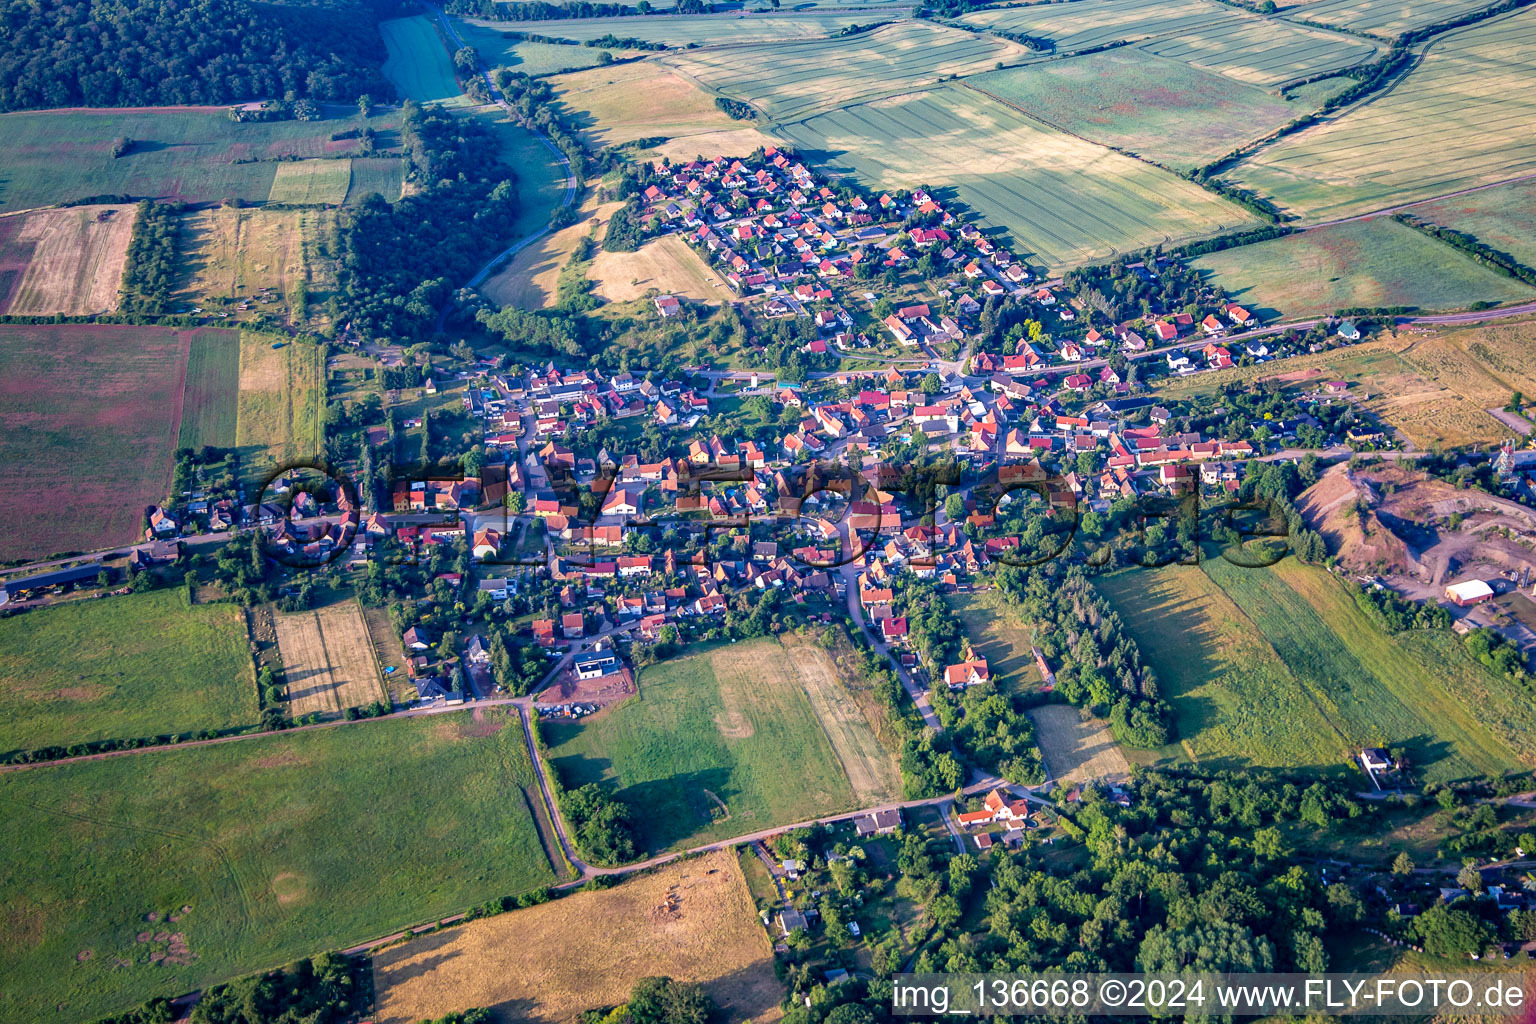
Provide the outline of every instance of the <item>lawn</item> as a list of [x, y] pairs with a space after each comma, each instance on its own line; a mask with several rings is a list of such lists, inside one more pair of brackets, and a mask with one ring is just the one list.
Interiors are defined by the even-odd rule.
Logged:
[[[1098, 578], [1095, 585], [1110, 602], [1158, 680], [1161, 694], [1174, 707], [1179, 741], [1159, 753], [1172, 761], [1192, 761], [1210, 767], [1338, 767], [1352, 755], [1319, 707], [1318, 698], [1295, 677], [1250, 620], [1200, 568], [1171, 566], [1157, 569], [1132, 569]], [[1256, 570], [1235, 570], [1253, 575], [1267, 570]]]
[[230, 330], [207, 329], [196, 332], [192, 338], [188, 356], [182, 418], [177, 447], [201, 447], [207, 445], [224, 448], [235, 446], [236, 441], [240, 354], [239, 332]]
[[635, 876], [612, 888], [571, 894], [558, 900], [415, 939], [381, 952], [374, 960], [378, 1024], [413, 1024], [426, 1018], [478, 1006], [491, 1008], [497, 1019], [563, 1024], [587, 1011], [622, 1004], [639, 977], [658, 975], [700, 984], [721, 1008], [721, 1020], [767, 1022], [778, 1019], [782, 989], [775, 976], [772, 950], [733, 852], [723, 851]]
[[1029, 51], [1011, 42], [923, 22], [905, 21], [852, 37], [747, 48], [727, 48], [663, 58], [687, 76], [728, 97], [750, 102], [776, 120], [793, 120], [860, 100], [934, 85], [947, 78], [993, 70], [999, 63], [1018, 63], [1027, 57]]
[[1293, 317], [1328, 314], [1350, 307], [1412, 307], [1424, 310], [1462, 309], [1479, 300], [1500, 303], [1536, 299], [1536, 290], [1474, 262], [1454, 249], [1387, 217], [1334, 225], [1200, 257], [1191, 263], [1209, 281], [1225, 288], [1232, 297], [1268, 319], [1278, 315]]
[[1536, 11], [1527, 9], [1441, 36], [1428, 44], [1422, 61], [1405, 77], [1370, 100], [1255, 153], [1230, 172], [1231, 180], [1271, 197], [1292, 212], [1315, 219], [1347, 216], [1514, 177], [1529, 171], [1536, 156], [1536, 91], [1530, 90], [1530, 55], [1536, 47]]
[[830, 175], [853, 175], [874, 190], [929, 185], [942, 200], [955, 200], [969, 208], [983, 226], [1007, 229], [1022, 254], [1056, 269], [1148, 245], [1202, 236], [1255, 223], [1252, 215], [1192, 183], [1131, 158], [1043, 126], [1006, 105], [963, 86], [949, 86], [840, 109], [783, 128], [805, 157]]
[[156, 996], [197, 990], [218, 981], [366, 940], [485, 900], [547, 884], [553, 878], [524, 795], [533, 775], [516, 717], [489, 709], [481, 722], [464, 713], [383, 721], [29, 770], [0, 776], [0, 797], [10, 842], [0, 881], [11, 924], [0, 944], [0, 977], [27, 980], [0, 991], [0, 1015], [9, 1020], [82, 1022]]
[[1433, 223], [1472, 235], [1485, 244], [1510, 256], [1529, 267], [1536, 267], [1536, 180], [1527, 180], [1415, 207], [1410, 211], [1414, 216]]
[[0, 753], [106, 739], [128, 739], [253, 724], [257, 718], [255, 687], [239, 608], [227, 604], [187, 606], [180, 589], [69, 602], [0, 621]]
[[281, 163], [277, 168], [268, 198], [269, 203], [292, 205], [341, 205], [346, 199], [350, 188], [351, 168], [349, 159], [314, 159]]
[[994, 589], [952, 596], [947, 603], [962, 622], [964, 635], [988, 663], [996, 686], [1001, 690], [1020, 695], [1037, 691], [1043, 683], [1032, 653], [1033, 631]]
[[382, 71], [403, 96], [420, 102], [443, 101], [468, 102], [459, 86], [448, 51], [429, 16], [420, 15], [383, 21], [378, 24], [388, 55]]
[[236, 444], [240, 453], [242, 473], [246, 483], [259, 486], [280, 466], [324, 458], [323, 436], [325, 399], [323, 366], [319, 347], [311, 343], [279, 341], [272, 336], [242, 331], [240, 341], [240, 361]]
[[638, 813], [641, 847], [649, 852], [687, 846], [858, 807], [847, 777], [793, 667], [777, 640], [759, 640], [704, 649], [648, 669], [640, 676], [638, 695], [584, 723], [552, 722], [544, 726], [552, 761], [566, 787], [605, 782]]
[[0, 325], [0, 432], [6, 437], [4, 458], [0, 460], [0, 560], [131, 542], [139, 535], [144, 508], [163, 499], [169, 483], [182, 406], [183, 375], [192, 334], [163, 328], [95, 325]]
[[1166, 60], [1133, 46], [1069, 59], [1035, 64], [974, 77], [966, 84], [1019, 107], [1046, 121], [1087, 138], [1182, 168], [1198, 166], [1305, 113], [1312, 105], [1288, 101], [1270, 93], [1176, 61]]
[[1351, 750], [1367, 745], [1390, 746], [1407, 751], [1417, 776], [1428, 782], [1499, 773], [1521, 766], [1508, 744], [1512, 730], [1496, 726], [1484, 705], [1508, 709], [1519, 704], [1518, 696], [1471, 659], [1450, 632], [1386, 634], [1357, 605], [1344, 584], [1321, 569], [1286, 560], [1267, 569], [1242, 569], [1217, 558], [1205, 561], [1205, 572], [1243, 612], [1306, 689]]
[[[0, 212], [43, 206], [107, 194], [192, 202], [217, 202], [228, 197], [256, 204], [267, 200], [282, 158], [354, 156], [362, 146], [357, 139], [331, 140], [331, 134], [358, 126], [356, 107], [326, 106], [324, 120], [234, 123], [223, 108], [162, 108], [151, 110], [76, 110], [0, 114], [0, 183]], [[392, 145], [399, 126], [399, 113], [380, 113], [369, 120], [384, 144]], [[113, 141], [119, 137], [135, 141], [123, 157], [112, 157]], [[398, 167], [398, 159], [378, 158]]]

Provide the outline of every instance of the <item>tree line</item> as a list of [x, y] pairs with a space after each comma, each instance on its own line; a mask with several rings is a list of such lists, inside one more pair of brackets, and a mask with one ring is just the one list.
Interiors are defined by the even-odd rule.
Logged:
[[136, 207], [136, 218], [128, 248], [124, 272], [121, 281], [121, 308], [125, 313], [155, 316], [164, 314], [177, 280], [181, 205], [143, 200]]

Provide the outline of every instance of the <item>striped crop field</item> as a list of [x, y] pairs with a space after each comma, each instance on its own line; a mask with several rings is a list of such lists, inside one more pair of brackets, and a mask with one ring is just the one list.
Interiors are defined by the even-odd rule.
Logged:
[[1442, 36], [1429, 45], [1421, 63], [1392, 89], [1324, 123], [1291, 136], [1250, 156], [1229, 177], [1302, 215], [1319, 218], [1342, 217], [1529, 174], [1536, 159], [1536, 47], [1536, 10], [1527, 10]]
[[1365, 40], [1233, 12], [1176, 35], [1143, 44], [1142, 48], [1157, 55], [1208, 69], [1262, 88], [1272, 88], [1321, 73], [1350, 67], [1375, 58], [1379, 48]]
[[774, 120], [801, 119], [815, 112], [883, 95], [933, 85], [947, 78], [993, 70], [1000, 63], [1016, 63], [1026, 58], [1028, 50], [1005, 40], [923, 22], [907, 21], [855, 36], [828, 40], [683, 55], [667, 58], [667, 62], [709, 89], [756, 105]]
[[1495, 0], [1313, 0], [1287, 8], [1285, 15], [1391, 38], [1407, 31], [1451, 20], [1468, 13], [1492, 6]]
[[1058, 53], [1072, 52], [1123, 40], [1141, 40], [1192, 31], [1228, 15], [1230, 9], [1202, 0], [1077, 0], [1071, 3], [1038, 4], [1024, 7], [990, 9], [970, 14], [960, 19], [960, 23], [982, 30], [996, 30], [1050, 40]]
[[983, 224], [1007, 229], [1020, 249], [1055, 269], [1164, 241], [1175, 242], [1253, 224], [1251, 215], [1199, 187], [1149, 165], [1038, 124], [1004, 104], [963, 86], [946, 86], [831, 111], [781, 129], [803, 150], [824, 152], [823, 168], [833, 175], [854, 175], [873, 188], [911, 187], [927, 182], [971, 209]]
[[724, 14], [627, 16], [514, 23], [468, 19], [460, 26], [469, 26], [473, 33], [465, 32], [466, 43], [479, 46], [482, 35], [494, 37], [509, 31], [583, 42], [612, 35], [621, 38], [639, 39], [681, 49], [691, 44], [706, 45], [785, 42], [794, 40], [825, 38], [852, 24], [868, 24], [904, 14], [900, 11], [833, 11], [770, 13], [729, 12]]

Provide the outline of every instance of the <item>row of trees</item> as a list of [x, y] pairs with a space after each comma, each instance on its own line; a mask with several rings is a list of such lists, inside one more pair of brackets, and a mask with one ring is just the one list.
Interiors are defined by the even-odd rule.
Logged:
[[155, 316], [165, 314], [177, 280], [181, 205], [143, 200], [138, 205], [121, 284], [122, 298], [121, 307], [125, 312]]

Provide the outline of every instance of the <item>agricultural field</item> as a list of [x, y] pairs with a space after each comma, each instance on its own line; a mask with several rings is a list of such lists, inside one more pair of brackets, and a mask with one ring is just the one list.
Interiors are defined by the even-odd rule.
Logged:
[[129, 542], [139, 535], [144, 507], [162, 500], [169, 484], [181, 413], [183, 377], [192, 332], [153, 327], [93, 325], [0, 325], [0, 433], [6, 437], [5, 459], [0, 459], [0, 560]]
[[649, 852], [688, 846], [860, 806], [846, 773], [808, 697], [802, 673], [775, 639], [713, 647], [648, 668], [639, 679], [640, 694], [582, 723], [552, 722], [544, 726], [551, 761], [567, 788], [600, 781], [613, 787], [617, 796], [639, 810], [640, 846]]
[[662, 60], [711, 91], [753, 104], [775, 120], [791, 121], [863, 99], [935, 85], [947, 78], [992, 70], [1000, 63], [1017, 63], [1029, 55], [1025, 48], [1007, 41], [924, 22], [905, 21], [853, 37], [740, 49], [725, 49], [667, 57]]
[[[1157, 678], [1162, 694], [1174, 708], [1180, 742], [1163, 749], [1159, 756], [1175, 762], [1191, 761], [1207, 767], [1332, 767], [1345, 764], [1352, 754], [1319, 706], [1319, 697], [1298, 680], [1248, 618], [1201, 568], [1172, 566], [1156, 569], [1133, 569], [1097, 578], [1096, 585], [1118, 614]], [[1253, 574], [1270, 570], [1231, 570]]]
[[274, 622], [281, 657], [289, 712], [294, 718], [313, 713], [338, 713], [347, 708], [364, 706], [385, 699], [380, 670], [374, 655], [373, 641], [356, 599], [348, 599], [305, 612], [273, 614]]
[[1113, 737], [1107, 721], [1085, 717], [1081, 710], [1066, 704], [1046, 704], [1032, 709], [1029, 713], [1035, 724], [1037, 741], [1052, 783], [1078, 784], [1090, 781], [1119, 782], [1129, 778], [1130, 766]]
[[963, 634], [988, 663], [997, 689], [1021, 695], [1038, 691], [1043, 683], [1032, 654], [1033, 632], [994, 589], [955, 596], [949, 599], [950, 607], [963, 623]]
[[94, 205], [40, 211], [0, 218], [0, 314], [27, 315], [50, 314], [81, 315], [116, 311], [119, 300], [119, 288], [136, 214], [133, 206]]
[[784, 128], [785, 133], [832, 175], [854, 174], [872, 189], [933, 185], [938, 196], [965, 204], [986, 226], [1008, 229], [1019, 251], [1054, 269], [1149, 245], [1209, 234], [1254, 223], [1252, 215], [1197, 186], [1144, 163], [1042, 126], [1003, 104], [965, 87], [948, 86], [837, 110]]
[[272, 336], [243, 331], [241, 337], [236, 441], [245, 482], [259, 486], [276, 467], [298, 460], [313, 460], [324, 456], [324, 373], [319, 347], [310, 343], [274, 341]]
[[1366, 745], [1399, 747], [1407, 752], [1419, 779], [1439, 781], [1511, 771], [1532, 757], [1530, 732], [1502, 726], [1506, 715], [1519, 715], [1521, 696], [1470, 659], [1455, 636], [1447, 631], [1387, 635], [1361, 610], [1342, 583], [1323, 570], [1287, 559], [1266, 569], [1242, 569], [1216, 558], [1204, 562], [1204, 571], [1243, 612], [1306, 690], [1351, 750]]
[[1536, 156], [1536, 95], [1530, 88], [1530, 55], [1536, 47], [1536, 11], [1528, 9], [1441, 36], [1427, 44], [1422, 62], [1390, 89], [1316, 126], [1290, 136], [1246, 158], [1228, 174], [1234, 182], [1270, 197], [1290, 211], [1314, 219], [1345, 217], [1527, 174]]
[[1461, 16], [1494, 5], [1487, 0], [1371, 0], [1305, 0], [1284, 10], [1286, 16], [1306, 19], [1391, 39], [1404, 32], [1456, 19]]
[[[243, 209], [220, 207], [187, 213], [182, 220], [183, 263], [185, 278], [176, 295], [187, 307], [228, 313], [232, 325], [262, 317], [274, 317], [281, 321], [307, 320], [311, 309], [320, 309], [336, 287], [335, 262], [321, 255], [332, 246], [338, 230], [338, 213], [326, 210]], [[274, 302], [258, 301], [262, 292], [279, 296]]]
[[735, 855], [722, 850], [630, 878], [611, 888], [573, 893], [558, 900], [430, 934], [380, 952], [374, 958], [378, 1024], [413, 1024], [427, 1017], [477, 1006], [488, 1007], [498, 1021], [514, 1019], [549, 1024], [563, 1024], [585, 1012], [624, 1003], [635, 980], [657, 974], [700, 984], [722, 1009], [724, 1021], [768, 1022], [778, 1018], [781, 989], [775, 977], [772, 951]]
[[682, 75], [653, 59], [583, 71], [551, 78], [559, 111], [581, 129], [589, 145], [595, 147], [614, 146], [643, 139], [676, 139], [683, 151], [713, 153], [720, 143], [706, 140], [717, 133], [727, 133], [739, 145], [749, 137], [762, 140], [731, 152], [747, 153], [769, 141], [767, 137], [731, 118], [716, 106], [712, 95]]
[[612, 302], [622, 302], [644, 297], [651, 293], [671, 294], [716, 306], [731, 294], [717, 273], [706, 265], [679, 235], [672, 234], [647, 241], [633, 253], [599, 251], [588, 271], [588, 276], [594, 283], [593, 294]]
[[598, 203], [594, 195], [579, 207], [578, 219], [566, 227], [545, 236], [522, 250], [482, 284], [480, 291], [498, 306], [512, 305], [529, 309], [543, 308], [554, 302], [559, 274], [582, 239], [595, 233], [600, 239], [607, 221], [623, 204], [617, 201]]
[[[504, 66], [514, 71], [535, 76], [583, 69], [599, 65], [603, 50], [597, 47], [528, 41], [520, 38], [523, 33], [558, 38], [587, 38], [553, 30], [547, 20], [533, 23], [491, 22], [475, 19], [455, 19], [456, 26], [465, 43], [476, 48], [488, 66]], [[601, 37], [604, 33], [598, 32], [592, 37]], [[618, 19], [591, 19], [605, 21]]]
[[1230, 9], [1202, 0], [1080, 0], [1074, 3], [995, 8], [965, 15], [959, 22], [975, 29], [1004, 31], [1050, 41], [1059, 55], [1123, 40], [1134, 40], [1173, 35], [1195, 29], [1226, 16]]
[[1261, 88], [1274, 88], [1325, 72], [1351, 67], [1376, 58], [1379, 48], [1361, 39], [1233, 12], [1222, 18], [1213, 19], [1196, 28], [1142, 44], [1141, 49], [1159, 56], [1197, 66]]
[[1046, 122], [1096, 142], [1126, 150], [1181, 169], [1199, 166], [1311, 110], [1316, 104], [1290, 100], [1175, 61], [1166, 60], [1131, 46], [1074, 58], [1040, 63], [972, 77], [965, 84], [1024, 110]]
[[1277, 316], [1293, 317], [1326, 314], [1353, 307], [1411, 307], [1427, 311], [1464, 308], [1475, 300], [1506, 304], [1536, 298], [1536, 290], [1476, 263], [1449, 246], [1388, 218], [1342, 223], [1199, 257], [1190, 264], [1210, 282], [1228, 289], [1230, 295], [1267, 319]]
[[197, 990], [214, 982], [355, 943], [495, 897], [545, 885], [554, 879], [524, 794], [535, 782], [517, 717], [491, 709], [417, 719], [395, 719], [25, 770], [0, 776], [0, 797], [12, 851], [0, 873], [12, 925], [0, 941], [0, 977], [29, 979], [0, 991], [0, 1015], [9, 1020], [83, 1022], [139, 1004], [150, 996]]
[[824, 649], [805, 636], [781, 638], [786, 656], [801, 684], [816, 716], [820, 722], [847, 777], [857, 805], [868, 806], [902, 797], [899, 770], [895, 758], [880, 743], [852, 693], [845, 687], [837, 667]]
[[237, 435], [240, 352], [239, 333], [235, 331], [206, 329], [194, 332], [189, 346], [183, 395], [183, 409], [176, 447], [234, 447]]
[[[0, 114], [0, 137], [7, 141], [0, 149], [0, 212], [28, 209], [108, 194], [189, 202], [216, 202], [229, 198], [257, 204], [267, 201], [283, 158], [355, 156], [362, 146], [357, 139], [331, 140], [331, 135], [360, 125], [356, 108], [326, 105], [322, 121], [233, 122], [223, 107], [128, 110], [69, 110]], [[379, 147], [388, 150], [398, 143], [399, 113], [378, 113], [367, 122], [380, 134]], [[133, 139], [133, 146], [120, 158], [111, 156], [115, 138]], [[384, 157], [375, 159], [397, 165], [400, 161]]]
[[108, 739], [128, 739], [249, 725], [258, 719], [255, 686], [240, 609], [230, 604], [187, 606], [180, 588], [65, 603], [0, 620], [0, 753]]
[[[787, 42], [792, 40], [826, 38], [848, 26], [888, 19], [889, 13], [822, 11], [808, 10], [777, 13], [751, 13], [739, 11], [704, 15], [653, 15], [642, 18], [629, 17], [593, 18], [516, 23], [464, 21], [476, 35], [465, 34], [465, 41], [482, 48], [481, 53], [496, 53], [497, 39], [502, 33], [521, 29], [531, 34], [581, 42], [610, 36], [639, 39], [681, 49], [693, 44], [702, 46]], [[615, 49], [615, 57], [632, 55], [633, 51]], [[513, 52], [521, 53], [523, 46], [539, 44], [518, 43]], [[588, 53], [596, 54], [596, 48], [587, 48]], [[484, 44], [476, 40], [486, 36]]]
[[351, 172], [349, 188], [345, 200], [347, 204], [357, 204], [371, 194], [376, 193], [392, 203], [402, 196], [404, 179], [404, 163], [395, 157], [370, 157], [353, 157], [350, 161]]
[[351, 180], [351, 168], [349, 159], [313, 159], [279, 163], [267, 201], [274, 204], [295, 205], [341, 205], [347, 198]]
[[403, 96], [419, 102], [468, 102], [459, 86], [449, 52], [428, 15], [420, 15], [379, 22], [378, 27], [389, 56], [383, 67], [384, 74]]
[[1536, 267], [1536, 180], [1526, 180], [1414, 207], [1409, 212], [1420, 219], [1474, 236], [1483, 243], [1510, 256], [1527, 267]]

